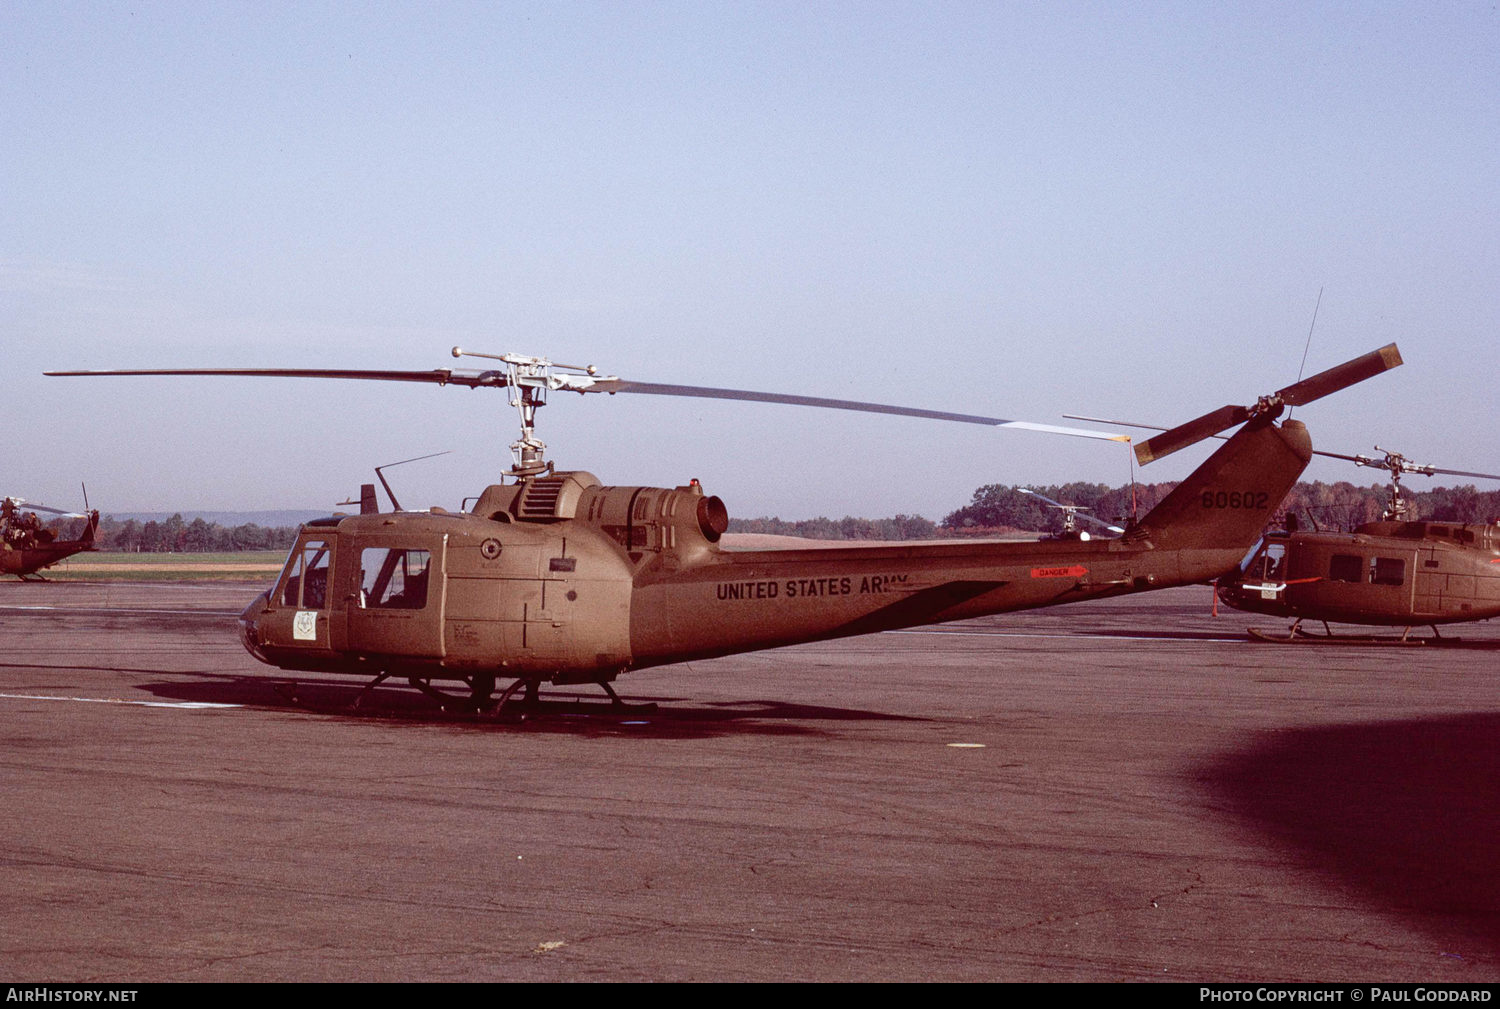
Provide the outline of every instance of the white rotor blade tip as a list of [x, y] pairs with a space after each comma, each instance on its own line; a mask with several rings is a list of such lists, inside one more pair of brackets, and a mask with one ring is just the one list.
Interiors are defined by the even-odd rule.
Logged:
[[1132, 439], [1129, 435], [1119, 434], [1060, 426], [1020, 421], [1008, 421], [998, 426], [1015, 428], [1046, 433], [1060, 434], [1102, 440], [1107, 440], [1122, 443], [1130, 443]]

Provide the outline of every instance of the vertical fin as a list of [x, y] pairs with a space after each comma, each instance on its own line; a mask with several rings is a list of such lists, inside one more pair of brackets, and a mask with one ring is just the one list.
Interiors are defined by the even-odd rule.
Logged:
[[1289, 420], [1278, 426], [1267, 417], [1249, 422], [1142, 519], [1134, 535], [1148, 539], [1158, 549], [1246, 551], [1254, 544], [1308, 463], [1312, 453], [1311, 442], [1304, 424]]

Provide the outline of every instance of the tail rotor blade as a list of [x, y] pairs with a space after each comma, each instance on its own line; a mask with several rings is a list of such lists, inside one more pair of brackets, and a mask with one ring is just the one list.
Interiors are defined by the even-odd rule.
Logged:
[[1282, 390], [1276, 394], [1287, 406], [1301, 406], [1403, 364], [1397, 345], [1393, 343], [1312, 376]]
[[1403, 364], [1397, 345], [1393, 343], [1298, 382], [1260, 400], [1251, 407], [1226, 406], [1153, 437], [1135, 447], [1137, 459], [1143, 465], [1242, 423], [1256, 416], [1277, 417], [1284, 406], [1297, 406], [1309, 403]]
[[1213, 436], [1250, 418], [1252, 412], [1245, 407], [1228, 405], [1164, 432], [1136, 445], [1135, 450], [1138, 462], [1143, 465]]

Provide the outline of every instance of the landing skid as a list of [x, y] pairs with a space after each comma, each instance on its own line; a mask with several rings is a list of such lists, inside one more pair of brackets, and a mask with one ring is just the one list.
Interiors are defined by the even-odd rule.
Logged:
[[[479, 674], [462, 680], [471, 689], [467, 695], [452, 693], [434, 686], [429, 678], [407, 677], [408, 684], [437, 703], [443, 713], [464, 713], [498, 718], [510, 710], [520, 709], [521, 718], [543, 709], [564, 706], [574, 709], [597, 707], [597, 702], [585, 702], [576, 697], [570, 705], [565, 702], [543, 702], [540, 693], [541, 680], [517, 679], [507, 686], [498, 697], [493, 697], [497, 679], [493, 675]], [[609, 697], [608, 710], [618, 714], [655, 712], [658, 708], [654, 702], [630, 703], [623, 701], [608, 682], [599, 682], [600, 686]], [[382, 672], [366, 684], [346, 707], [347, 711], [357, 711], [374, 688], [391, 677], [390, 672]], [[274, 684], [276, 691], [294, 704], [303, 705], [298, 682]]]
[[[499, 718], [509, 710], [521, 709], [521, 717], [564, 702], [543, 702], [540, 692], [541, 681], [530, 679], [517, 679], [507, 686], [496, 699], [490, 700], [496, 683], [493, 676], [483, 675], [467, 679], [472, 691], [467, 698], [460, 698], [433, 687], [430, 681], [410, 677], [409, 683], [423, 693], [437, 701], [444, 711], [465, 711]], [[623, 701], [609, 682], [600, 682], [599, 685], [609, 697], [609, 710], [615, 713], [649, 713], [658, 710], [654, 702], [634, 704]], [[594, 704], [576, 699], [569, 707], [576, 709]]]
[[[518, 679], [508, 686], [489, 711], [498, 716], [505, 710], [508, 704], [513, 707], [519, 706], [526, 712], [540, 711], [546, 704], [554, 708], [561, 704], [574, 710], [592, 706], [597, 702], [584, 702], [576, 697], [570, 706], [562, 702], [542, 702], [540, 695], [540, 685], [539, 681]], [[615, 713], [650, 713], [657, 711], [657, 705], [653, 702], [634, 704], [623, 701], [609, 682], [599, 682], [598, 686], [602, 688], [610, 699], [609, 710]], [[517, 700], [516, 695], [524, 690], [524, 694]]]
[[628, 703], [623, 701], [608, 682], [600, 682], [599, 684], [610, 697], [612, 710], [628, 713], [651, 713], [657, 711], [657, 705], [654, 701], [635, 704]]
[[1407, 626], [1399, 637], [1386, 634], [1335, 634], [1324, 620], [1324, 633], [1311, 632], [1301, 627], [1302, 620], [1297, 620], [1284, 636], [1253, 628], [1247, 629], [1248, 636], [1253, 640], [1270, 643], [1352, 644], [1393, 645], [1433, 645], [1440, 646], [1459, 643], [1462, 639], [1455, 637], [1442, 637], [1434, 624], [1431, 637], [1411, 635], [1412, 627]]
[[464, 682], [471, 688], [468, 697], [454, 695], [433, 686], [430, 679], [415, 677], [408, 677], [408, 683], [426, 696], [436, 701], [443, 712], [455, 711], [483, 712], [491, 708], [490, 699], [495, 686], [495, 677], [486, 675], [477, 675], [472, 677], [465, 678]]

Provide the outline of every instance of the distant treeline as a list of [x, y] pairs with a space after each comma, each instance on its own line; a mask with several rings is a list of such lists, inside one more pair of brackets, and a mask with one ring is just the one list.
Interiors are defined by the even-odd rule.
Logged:
[[870, 519], [847, 517], [837, 520], [823, 517], [792, 522], [776, 518], [730, 519], [729, 533], [753, 533], [792, 536], [811, 539], [838, 540], [916, 540], [937, 538], [945, 534], [935, 523], [920, 516], [898, 515], [892, 518]]
[[[768, 533], [831, 540], [885, 540], [924, 539], [1021, 531], [1055, 533], [1062, 531], [1063, 512], [1020, 490], [1018, 486], [992, 484], [977, 488], [970, 503], [947, 515], [938, 525], [920, 516], [899, 515], [892, 519], [822, 518], [791, 522], [777, 518], [731, 519], [729, 532]], [[1326, 529], [1345, 529], [1380, 518], [1390, 492], [1385, 485], [1359, 487], [1347, 482], [1327, 483], [1298, 483], [1288, 495], [1274, 524], [1288, 511], [1296, 512], [1302, 520]], [[1417, 491], [1407, 486], [1404, 494], [1414, 501], [1423, 519], [1480, 523], [1500, 517], [1500, 491], [1480, 491], [1470, 485]], [[1089, 514], [1110, 523], [1123, 525], [1131, 514], [1131, 485], [1112, 488], [1101, 484], [1075, 483], [1031, 488], [1056, 501], [1088, 507]], [[1135, 485], [1136, 515], [1145, 515], [1176, 486], [1175, 482]]]
[[[295, 540], [298, 527], [267, 528], [251, 523], [233, 527], [227, 527], [198, 518], [190, 522], [176, 514], [163, 521], [117, 520], [109, 516], [102, 516], [95, 540], [98, 549], [111, 552], [180, 553], [287, 550]], [[72, 520], [54, 524], [62, 538], [77, 538], [83, 534], [84, 520]]]
[[[1063, 514], [1016, 486], [993, 484], [977, 488], [970, 503], [947, 515], [939, 525], [921, 516], [900, 514], [890, 518], [816, 518], [794, 522], [772, 517], [730, 520], [729, 532], [773, 534], [825, 540], [915, 540], [1019, 531], [1054, 533], [1062, 531]], [[179, 513], [163, 521], [118, 520], [104, 516], [95, 540], [100, 550], [124, 552], [226, 552], [288, 549], [294, 541], [299, 527], [264, 527], [251, 523], [230, 528], [198, 518], [188, 523]], [[1345, 529], [1379, 518], [1390, 493], [1386, 486], [1358, 487], [1349, 483], [1298, 483], [1287, 496], [1279, 517], [1289, 511], [1323, 529]], [[1500, 491], [1480, 491], [1472, 485], [1406, 491], [1423, 519], [1480, 523], [1500, 518]], [[1084, 506], [1092, 516], [1120, 525], [1131, 515], [1131, 486], [1111, 487], [1102, 484], [1072, 483], [1031, 488], [1057, 501]], [[1137, 515], [1144, 515], [1173, 489], [1176, 483], [1138, 484], [1134, 489]], [[49, 524], [65, 539], [82, 535], [82, 519]]]
[[[1379, 519], [1389, 496], [1388, 488], [1379, 485], [1363, 488], [1344, 483], [1326, 484], [1317, 482], [1310, 484], [1298, 483], [1282, 506], [1285, 511], [1295, 511], [1304, 519], [1311, 518], [1324, 528], [1349, 529], [1358, 524]], [[1485, 523], [1500, 519], [1500, 490], [1480, 491], [1473, 485], [1438, 487], [1420, 491], [1403, 484], [1403, 496], [1414, 502], [1420, 519], [1469, 523]]]
[[[1389, 497], [1389, 487], [1382, 485], [1359, 487], [1347, 482], [1325, 483], [1298, 482], [1283, 501], [1276, 525], [1286, 513], [1295, 512], [1305, 525], [1310, 522], [1323, 529], [1348, 530], [1359, 524], [1379, 519]], [[941, 524], [949, 529], [1006, 528], [1054, 532], [1062, 528], [1062, 512], [1011, 486], [989, 485], [976, 489], [972, 502], [948, 515]], [[1431, 520], [1482, 523], [1500, 516], [1500, 491], [1479, 491], [1472, 485], [1418, 491], [1404, 484], [1404, 495], [1416, 503], [1420, 517]], [[1097, 484], [1075, 483], [1034, 489], [1056, 501], [1087, 506], [1093, 516], [1120, 525], [1130, 514], [1131, 486], [1111, 488]], [[1176, 483], [1136, 485], [1137, 514], [1143, 516], [1173, 489]]]

